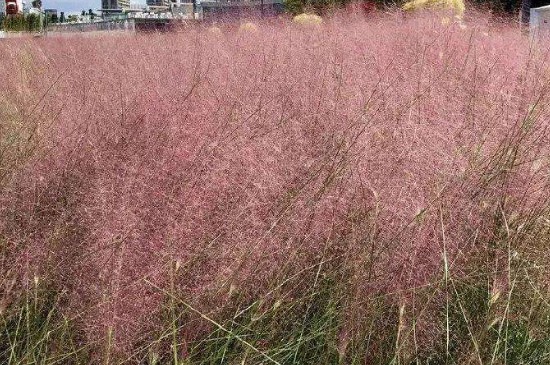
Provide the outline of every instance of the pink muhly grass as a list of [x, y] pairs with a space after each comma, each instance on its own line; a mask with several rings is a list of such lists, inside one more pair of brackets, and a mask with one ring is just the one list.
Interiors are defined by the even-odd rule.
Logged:
[[[262, 296], [286, 279], [326, 260], [347, 279], [349, 328], [358, 325], [356, 315], [368, 312], [369, 297], [395, 293], [399, 306], [410, 302], [409, 290], [441, 280], [443, 246], [454, 277], [468, 274], [472, 264], [488, 250], [486, 242], [496, 239], [497, 215], [513, 216], [516, 226], [530, 224], [548, 205], [548, 54], [545, 47], [530, 48], [526, 38], [510, 25], [496, 29], [476, 18], [466, 21], [466, 30], [456, 24], [442, 25], [438, 16], [399, 17], [393, 14], [368, 21], [359, 17], [334, 16], [319, 29], [302, 29], [288, 22], [259, 23], [259, 32], [249, 36], [221, 26], [222, 35], [194, 27], [177, 33], [136, 36], [29, 40], [24, 43], [6, 42], [0, 57], [0, 82], [3, 86], [1, 118], [13, 125], [2, 127], [0, 160], [2, 177], [0, 235], [7, 244], [1, 263], [2, 275], [19, 280], [6, 301], [11, 303], [34, 275], [43, 276], [54, 291], [67, 293], [63, 309], [101, 353], [107, 333], [112, 330], [114, 349], [125, 355], [161, 330], [167, 310], [166, 292], [174, 292], [210, 317], [223, 316], [238, 290], [242, 304]], [[24, 161], [11, 156], [16, 138], [29, 138], [27, 129], [35, 129], [36, 146]], [[191, 321], [179, 331], [189, 338], [199, 337], [206, 325]], [[289, 289], [289, 297], [299, 297], [307, 284]]]

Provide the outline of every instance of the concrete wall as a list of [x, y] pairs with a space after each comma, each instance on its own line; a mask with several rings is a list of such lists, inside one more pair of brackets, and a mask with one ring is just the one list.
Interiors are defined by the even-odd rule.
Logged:
[[545, 6], [537, 8], [531, 8], [530, 11], [529, 27], [530, 31], [530, 36], [534, 39], [539, 39], [542, 37], [547, 38], [550, 34], [550, 6]]

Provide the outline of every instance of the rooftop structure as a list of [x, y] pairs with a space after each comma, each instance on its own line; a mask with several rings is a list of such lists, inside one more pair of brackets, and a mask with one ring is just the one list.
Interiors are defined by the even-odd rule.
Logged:
[[130, 0], [102, 0], [102, 10], [113, 11], [121, 11], [130, 9]]
[[[173, 11], [180, 7], [188, 8], [189, 4], [193, 4], [195, 2], [192, 0], [147, 0], [146, 2], [150, 9], [157, 10], [167, 10], [169, 9]], [[178, 11], [180, 10], [175, 10]]]

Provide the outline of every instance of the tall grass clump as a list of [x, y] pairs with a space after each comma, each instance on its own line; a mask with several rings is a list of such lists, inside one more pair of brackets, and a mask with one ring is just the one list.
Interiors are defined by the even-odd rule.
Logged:
[[466, 16], [463, 23], [442, 24], [439, 14], [388, 14], [368, 20], [336, 15], [313, 28], [282, 21], [253, 23], [255, 32], [238, 31], [239, 25], [221, 25], [216, 35], [206, 28], [189, 28], [177, 33], [95, 38], [46, 38], [4, 43], [0, 58], [0, 304], [0, 362], [10, 364], [36, 363], [151, 364], [521, 364], [545, 363], [550, 353], [549, 264], [550, 225], [549, 86], [548, 49], [544, 43], [533, 44], [512, 25], [492, 25], [481, 16]]

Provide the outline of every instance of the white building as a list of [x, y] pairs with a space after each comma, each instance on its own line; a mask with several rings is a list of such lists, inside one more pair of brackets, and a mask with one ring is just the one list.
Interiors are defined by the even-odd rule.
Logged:
[[194, 2], [191, 0], [147, 0], [146, 2], [148, 6], [153, 6], [153, 7], [157, 6], [171, 8], [175, 8], [183, 6], [187, 6], [185, 5]]
[[102, 0], [102, 9], [109, 10], [128, 10], [130, 7], [130, 0]]
[[146, 3], [147, 5], [152, 6], [168, 6], [169, 4], [169, 0], [147, 0]]

